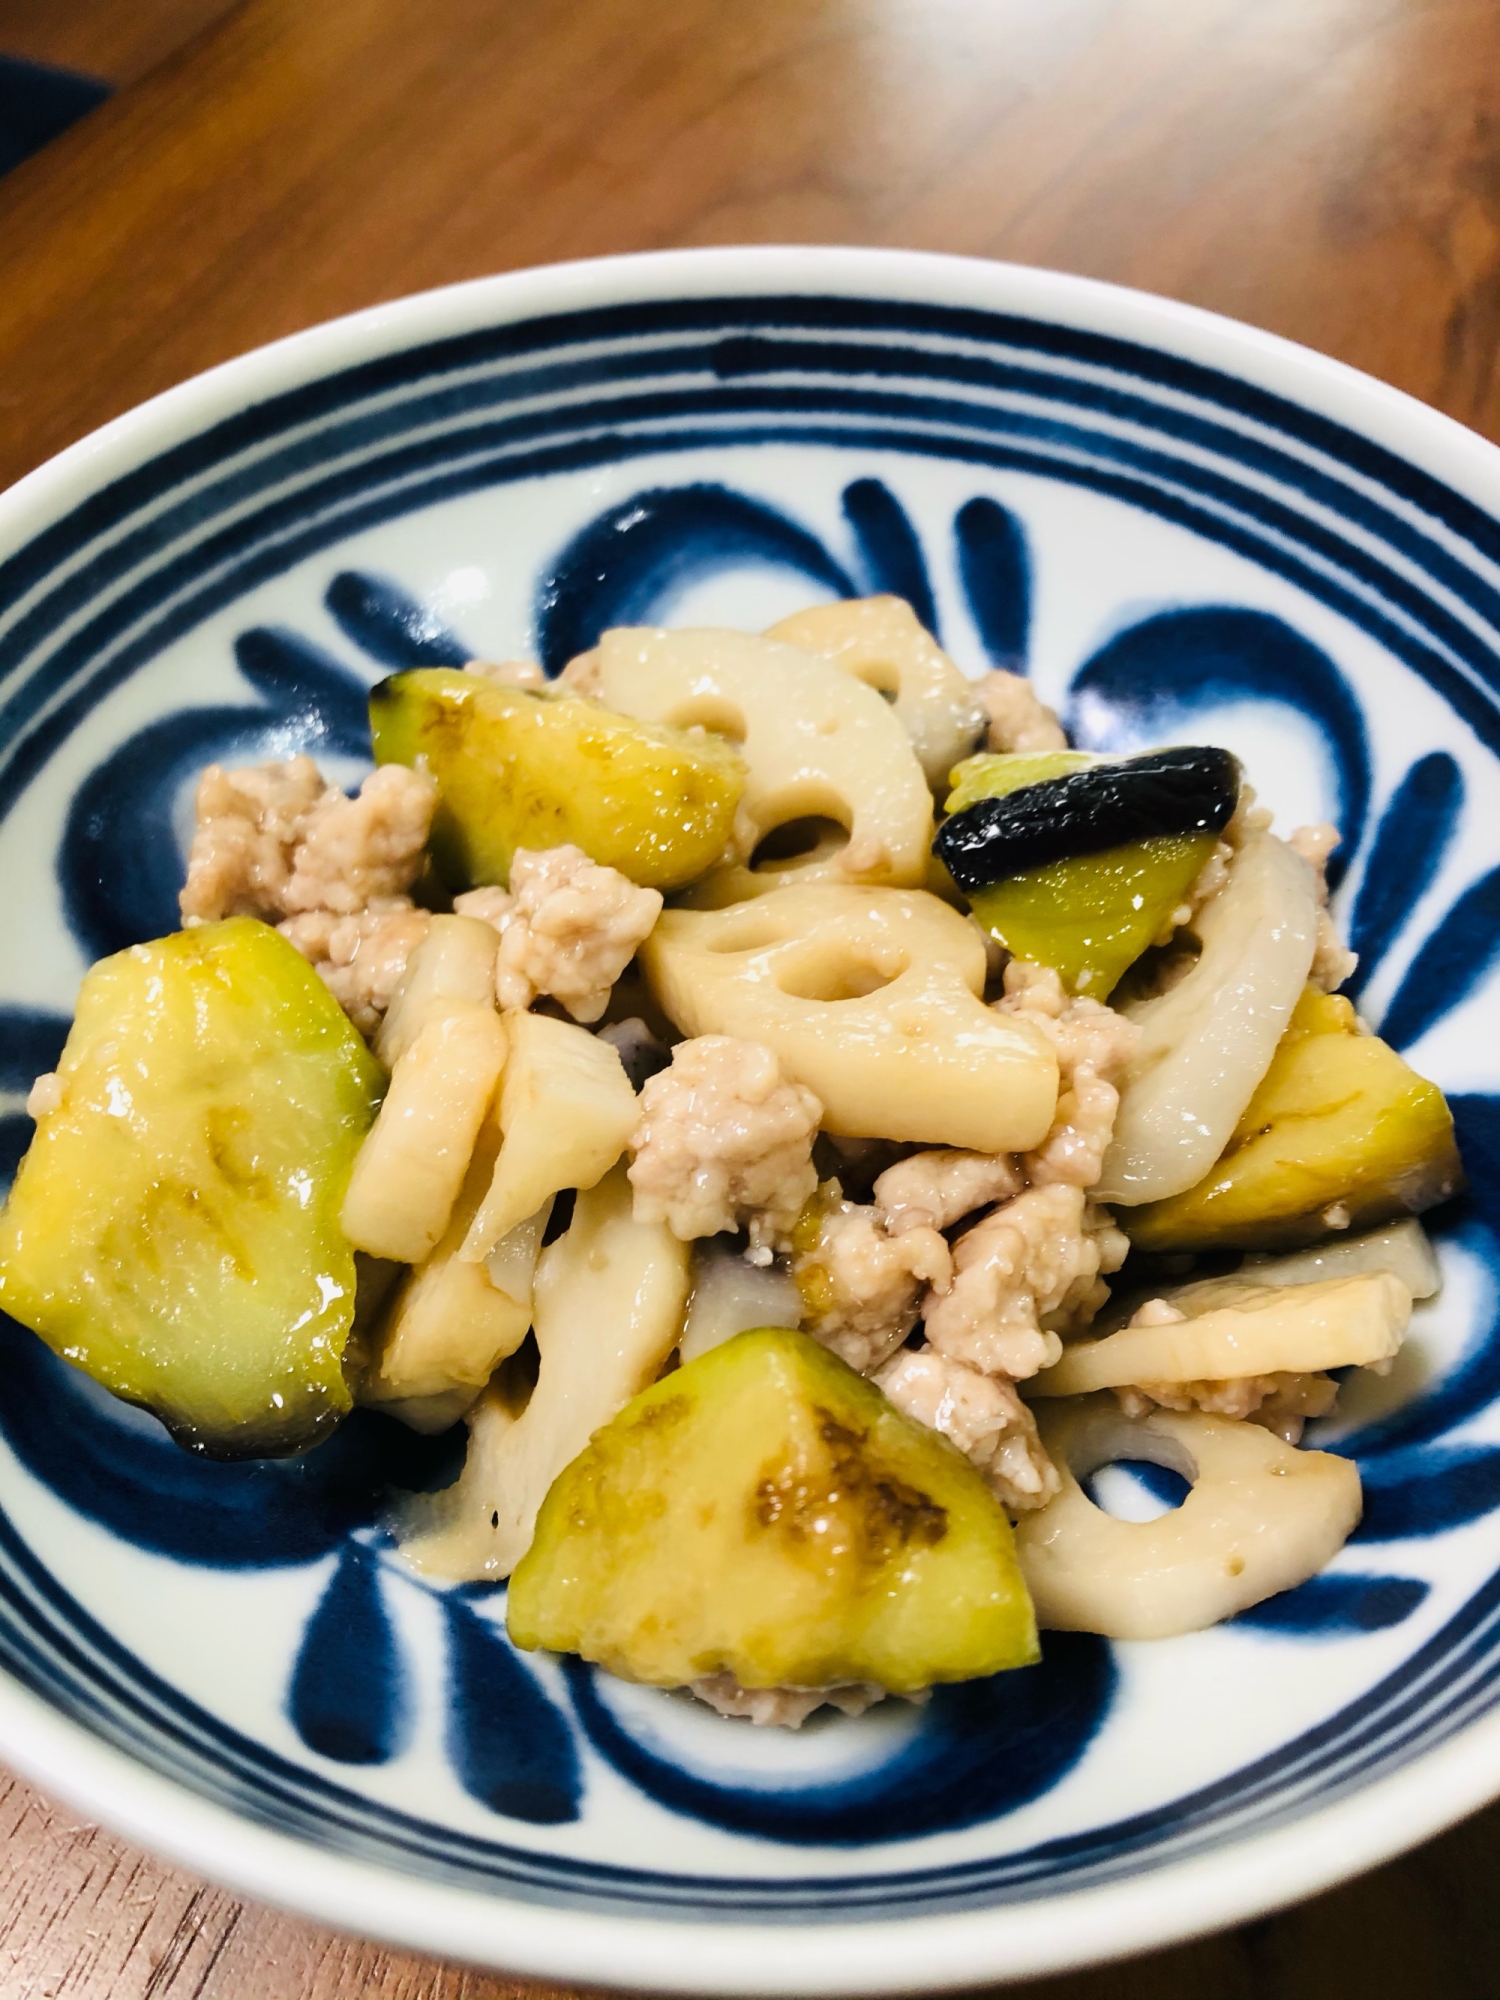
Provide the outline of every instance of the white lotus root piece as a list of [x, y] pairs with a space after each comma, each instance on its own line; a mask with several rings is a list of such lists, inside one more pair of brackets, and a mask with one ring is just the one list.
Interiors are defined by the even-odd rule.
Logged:
[[380, 1111], [357, 1156], [343, 1201], [340, 1222], [350, 1244], [374, 1256], [414, 1265], [429, 1256], [447, 1228], [506, 1057], [507, 1035], [492, 1006], [477, 1006], [428, 1022], [397, 1062]]
[[1135, 1384], [1216, 1381], [1388, 1363], [1400, 1348], [1411, 1315], [1411, 1295], [1400, 1279], [1386, 1271], [1274, 1289], [1224, 1280], [1210, 1308], [1188, 1318], [1178, 1305], [1167, 1305], [1171, 1320], [1143, 1308], [1128, 1325], [1099, 1339], [1072, 1342], [1055, 1365], [1038, 1376], [1031, 1388], [1032, 1397], [1064, 1397]]
[[883, 595], [819, 605], [795, 614], [767, 630], [766, 637], [817, 655], [859, 679], [887, 698], [909, 737], [932, 790], [945, 791], [953, 765], [971, 753], [987, 725], [988, 715], [976, 688], [919, 622], [910, 604], [897, 596]]
[[1192, 926], [1199, 910], [1226, 886], [1235, 857], [1252, 836], [1269, 831], [1273, 823], [1273, 813], [1257, 805], [1254, 788], [1242, 779], [1234, 813], [1222, 831], [1213, 851], [1188, 889], [1184, 902], [1169, 914], [1155, 942], [1166, 945], [1176, 930]]
[[[747, 763], [747, 784], [736, 815], [731, 853], [688, 898], [704, 908], [736, 902], [792, 880], [915, 885], [925, 880], [932, 830], [932, 795], [905, 728], [887, 703], [861, 680], [814, 656], [764, 637], [710, 628], [669, 632], [652, 628], [621, 628], [605, 633], [597, 650], [597, 691], [608, 706], [649, 721], [707, 728], [733, 739]], [[849, 837], [818, 842], [810, 853], [754, 868], [749, 865], [760, 843], [779, 828], [803, 819], [830, 822]]]
[[[381, 1321], [372, 1362], [359, 1387], [358, 1401], [383, 1404], [437, 1403], [433, 1418], [444, 1416], [455, 1393], [467, 1389], [475, 1400], [500, 1362], [520, 1346], [531, 1324], [530, 1274], [507, 1290], [498, 1288], [483, 1266], [465, 1262], [458, 1253], [474, 1214], [489, 1185], [499, 1144], [499, 1130], [489, 1121], [481, 1130], [465, 1180], [445, 1233], [429, 1257], [401, 1277]], [[533, 1268], [540, 1245], [540, 1230], [532, 1233], [530, 1253]], [[424, 1429], [429, 1409], [418, 1408], [414, 1427]]]
[[477, 1408], [463, 1473], [454, 1487], [407, 1502], [401, 1553], [418, 1569], [461, 1580], [507, 1577], [531, 1544], [538, 1508], [552, 1482], [595, 1433], [655, 1378], [679, 1340], [689, 1283], [689, 1250], [663, 1225], [635, 1220], [630, 1187], [622, 1165], [592, 1189], [579, 1194], [570, 1228], [542, 1253], [535, 1275], [533, 1326], [540, 1357], [539, 1380], [518, 1417], [494, 1389]]
[[785, 1073], [818, 1096], [831, 1133], [957, 1147], [989, 1154], [1027, 1150], [1044, 1140], [1056, 1109], [1058, 1068], [1055, 1052], [1035, 1026], [984, 1006], [985, 944], [976, 927], [933, 896], [920, 892], [811, 885], [775, 890], [744, 906], [716, 911], [666, 910], [642, 950], [641, 963], [654, 994], [668, 1017], [687, 1035], [725, 1034], [760, 1042], [774, 1050]]
[[996, 669], [982, 676], [974, 688], [988, 720], [987, 747], [991, 752], [1018, 752], [1031, 753], [1068, 748], [1067, 739], [1056, 712], [1041, 702], [1027, 676]]
[[511, 1043], [496, 1110], [503, 1139], [491, 1184], [467, 1233], [459, 1255], [471, 1263], [482, 1263], [506, 1236], [562, 1190], [593, 1188], [621, 1156], [637, 1116], [637, 1102], [615, 1048], [583, 1028], [542, 1015], [516, 1011], [503, 1016]]
[[1345, 945], [1336, 928], [1329, 905], [1329, 893], [1326, 871], [1329, 858], [1343, 840], [1339, 830], [1329, 823], [1316, 823], [1293, 830], [1287, 843], [1308, 863], [1314, 874], [1317, 905], [1317, 941], [1309, 976], [1310, 982], [1325, 992], [1333, 993], [1352, 975], [1358, 965], [1358, 956]]
[[678, 1352], [684, 1365], [744, 1331], [768, 1327], [799, 1328], [802, 1316], [802, 1298], [794, 1279], [782, 1269], [750, 1262], [735, 1247], [722, 1241], [709, 1241], [696, 1249], [693, 1259], [693, 1287]]
[[1101, 1276], [1119, 1268], [1129, 1247], [1103, 1210], [1096, 1209], [1076, 1186], [1060, 1184], [1028, 1190], [975, 1224], [953, 1245], [953, 1280], [945, 1294], [933, 1294], [922, 1309], [928, 1341], [944, 1355], [984, 1372], [1024, 1380], [1056, 1364], [1063, 1350], [1059, 1334], [1086, 1325], [1108, 1295]]
[[[1415, 1301], [1431, 1297], [1440, 1289], [1442, 1278], [1436, 1254], [1420, 1221], [1413, 1217], [1353, 1236], [1327, 1241], [1290, 1253], [1252, 1253], [1245, 1258], [1230, 1282], [1275, 1286], [1302, 1284], [1325, 1278], [1356, 1276], [1385, 1270], [1400, 1279]], [[1185, 1311], [1195, 1309], [1184, 1302], [1224, 1280], [1206, 1280], [1173, 1289], [1168, 1296]]]
[[750, 1226], [754, 1251], [767, 1260], [775, 1247], [784, 1245], [796, 1219], [818, 1184], [810, 1153], [823, 1109], [812, 1092], [786, 1079], [773, 1051], [757, 1042], [709, 1034], [676, 1044], [669, 1067], [647, 1080], [639, 1097], [640, 1117], [630, 1138], [630, 1179], [635, 1190], [636, 1213], [642, 1221], [664, 1222], [684, 1241]]
[[914, 1227], [895, 1237], [887, 1232], [878, 1208], [843, 1201], [836, 1181], [821, 1193], [815, 1209], [798, 1228], [792, 1270], [804, 1304], [802, 1328], [863, 1375], [872, 1373], [897, 1349], [916, 1323], [919, 1297], [927, 1284], [946, 1291], [951, 1278], [952, 1261], [946, 1240], [932, 1227]]
[[1221, 1154], [1268, 1065], [1307, 979], [1318, 931], [1313, 875], [1307, 863], [1283, 842], [1265, 833], [1252, 836], [1234, 859], [1226, 887], [1206, 904], [1195, 919], [1203, 950], [1194, 967], [1166, 992], [1122, 1009], [1143, 1036], [1125, 1077], [1112, 1139], [1096, 1191], [1101, 1199], [1132, 1205], [1180, 1193], [1203, 1177]]
[[1007, 1378], [983, 1374], [926, 1346], [897, 1353], [873, 1379], [892, 1403], [907, 1415], [944, 1435], [977, 1466], [1008, 1511], [1017, 1515], [1045, 1506], [1060, 1489], [1059, 1476], [1040, 1440], [1035, 1418]]
[[[1042, 1511], [1022, 1517], [1015, 1531], [1018, 1558], [1043, 1629], [1085, 1630], [1123, 1639], [1159, 1638], [1204, 1629], [1316, 1574], [1341, 1548], [1361, 1516], [1359, 1472], [1348, 1459], [1294, 1448], [1258, 1425], [1197, 1413], [1160, 1410], [1130, 1420], [1109, 1396], [1069, 1399], [1037, 1407], [1041, 1441], [1058, 1469], [1062, 1491]], [[1115, 1519], [1091, 1502], [1079, 1482], [1100, 1467], [1119, 1459], [1159, 1463], [1193, 1482], [1183, 1505], [1146, 1523]]]
[[494, 967], [498, 938], [488, 925], [464, 916], [442, 915], [429, 918], [424, 935], [408, 959], [402, 975], [391, 996], [374, 1043], [376, 1053], [387, 1068], [393, 1068], [424, 1027], [453, 1013], [492, 1006]]
[[567, 844], [541, 851], [517, 849], [512, 859], [509, 892], [488, 886], [455, 898], [454, 911], [486, 921], [500, 934], [495, 969], [496, 998], [503, 1009], [527, 1009], [541, 994], [555, 998], [581, 1023], [593, 1023], [604, 1014], [613, 986], [656, 921], [663, 904], [659, 891], [637, 886], [618, 870], [595, 863], [576, 845]]

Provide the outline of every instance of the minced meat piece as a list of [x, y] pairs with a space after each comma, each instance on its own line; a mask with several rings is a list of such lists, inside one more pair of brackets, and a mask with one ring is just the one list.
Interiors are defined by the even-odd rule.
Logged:
[[1067, 739], [1055, 711], [1041, 702], [1028, 678], [1023, 675], [997, 670], [982, 675], [975, 689], [989, 719], [987, 748], [993, 752], [1035, 752], [1068, 748]]
[[300, 824], [283, 901], [284, 914], [326, 909], [350, 916], [404, 895], [420, 873], [437, 796], [436, 786], [426, 771], [395, 764], [379, 767], [364, 779], [357, 797], [351, 798], [333, 786], [326, 790]]
[[437, 790], [428, 774], [401, 766], [384, 766], [367, 776], [356, 799], [326, 784], [311, 758], [302, 757], [228, 773], [215, 764], [204, 771], [196, 795], [197, 823], [180, 903], [185, 922], [209, 922], [242, 913], [270, 920], [316, 910], [350, 915], [403, 898], [421, 868]]
[[888, 1233], [878, 1208], [842, 1201], [837, 1181], [832, 1182], [796, 1226], [792, 1270], [804, 1303], [803, 1329], [861, 1373], [869, 1374], [889, 1357], [915, 1325], [923, 1284], [947, 1288], [952, 1260], [945, 1240], [932, 1227], [913, 1227], [896, 1236]]
[[1326, 867], [1329, 856], [1341, 842], [1341, 835], [1335, 827], [1325, 822], [1298, 828], [1290, 835], [1288, 843], [1314, 870], [1317, 898], [1317, 927], [1315, 951], [1309, 974], [1309, 982], [1327, 993], [1335, 992], [1355, 971], [1358, 959], [1339, 936], [1330, 911]]
[[1066, 995], [1056, 970], [1015, 958], [1004, 969], [1004, 997], [996, 1003], [997, 1011], [1014, 1014], [1038, 1028], [1053, 1043], [1059, 1063], [1059, 1096], [1053, 1124], [1041, 1146], [1021, 1159], [1025, 1175], [1034, 1186], [1060, 1182], [1087, 1189], [1098, 1180], [1112, 1135], [1119, 1100], [1117, 1083], [1139, 1046], [1141, 1031], [1134, 1023], [1097, 1000]]
[[245, 913], [273, 922], [313, 964], [362, 1033], [372, 1033], [430, 920], [405, 894], [421, 870], [437, 790], [426, 772], [392, 765], [368, 775], [356, 799], [327, 784], [312, 759], [300, 757], [230, 772], [215, 764], [204, 771], [196, 795], [197, 823], [180, 903], [185, 922], [193, 925]]
[[369, 1037], [377, 1029], [412, 953], [425, 936], [431, 921], [428, 912], [414, 908], [406, 899], [393, 899], [395, 906], [345, 915], [324, 910], [302, 913], [284, 920], [277, 928], [312, 963], [359, 1031]]
[[873, 1683], [845, 1683], [817, 1689], [788, 1688], [746, 1689], [727, 1671], [693, 1681], [689, 1691], [724, 1717], [749, 1720], [756, 1727], [778, 1726], [796, 1730], [818, 1708], [827, 1704], [855, 1717], [886, 1698], [886, 1690]]
[[208, 923], [239, 914], [273, 918], [287, 914], [286, 892], [292, 871], [292, 855], [305, 820], [327, 787], [313, 759], [300, 756], [281, 762], [232, 771], [213, 763], [201, 775], [195, 797], [196, 827], [190, 851], [186, 883], [179, 898], [185, 923]]
[[498, 932], [502, 929], [513, 908], [513, 899], [507, 890], [498, 886], [483, 886], [460, 894], [454, 900], [454, 913], [487, 923]]
[[915, 1228], [946, 1230], [973, 1211], [1019, 1194], [1027, 1182], [1013, 1155], [987, 1155], [958, 1149], [936, 1149], [918, 1152], [892, 1165], [875, 1180], [873, 1195], [888, 1230], [893, 1237]]
[[704, 1036], [676, 1044], [669, 1067], [646, 1081], [640, 1096], [642, 1115], [630, 1142], [634, 1213], [643, 1222], [665, 1221], [680, 1239], [690, 1240], [750, 1225], [754, 1253], [768, 1261], [775, 1245], [789, 1241], [791, 1227], [818, 1185], [810, 1154], [823, 1109], [812, 1092], [783, 1078], [775, 1053], [761, 1044], [726, 1036]]
[[1177, 929], [1190, 925], [1203, 907], [1228, 884], [1231, 863], [1250, 835], [1269, 830], [1274, 815], [1257, 805], [1255, 791], [1248, 783], [1242, 782], [1234, 814], [1223, 830], [1212, 853], [1189, 888], [1185, 900], [1170, 913], [1154, 942], [1159, 945], [1165, 945]]
[[1148, 1414], [1154, 1406], [1183, 1411], [1196, 1409], [1213, 1415], [1256, 1422], [1292, 1444], [1299, 1443], [1306, 1421], [1326, 1415], [1334, 1408], [1339, 1384], [1327, 1374], [1282, 1372], [1241, 1378], [1163, 1383], [1142, 1383], [1114, 1391], [1126, 1416], [1137, 1418]]
[[543, 851], [517, 849], [512, 860], [509, 892], [487, 887], [455, 898], [454, 910], [490, 923], [501, 933], [495, 976], [497, 999], [502, 1008], [527, 1009], [540, 994], [554, 997], [580, 1023], [592, 1023], [604, 1015], [613, 986], [655, 924], [664, 900], [657, 890], [639, 887], [618, 870], [596, 864], [576, 845], [566, 844]]
[[983, 1374], [926, 1346], [897, 1354], [874, 1379], [893, 1405], [910, 1417], [947, 1437], [983, 1474], [1003, 1505], [1013, 1514], [1041, 1508], [1060, 1490], [1060, 1478], [1039, 1437], [1034, 1416], [1005, 1376]]
[[574, 657], [564, 666], [557, 678], [557, 685], [571, 693], [593, 699], [601, 698], [600, 668], [598, 648], [594, 648]]
[[1129, 1245], [1101, 1208], [1087, 1202], [1082, 1190], [1065, 1182], [1029, 1189], [970, 1228], [953, 1245], [953, 1281], [946, 1294], [932, 1292], [922, 1308], [928, 1339], [942, 1354], [982, 1371], [1021, 1380], [1054, 1363], [1061, 1355], [1060, 1331], [1073, 1331], [1088, 1323], [1109, 1295], [1100, 1275], [1119, 1269]]
[[548, 685], [547, 677], [538, 663], [527, 660], [508, 660], [501, 662], [488, 662], [475, 659], [466, 663], [465, 671], [494, 681], [500, 684], [532, 691], [543, 689]]
[[65, 1099], [65, 1088], [59, 1075], [55, 1072], [45, 1072], [35, 1078], [28, 1094], [25, 1107], [26, 1115], [36, 1122], [60, 1109]]

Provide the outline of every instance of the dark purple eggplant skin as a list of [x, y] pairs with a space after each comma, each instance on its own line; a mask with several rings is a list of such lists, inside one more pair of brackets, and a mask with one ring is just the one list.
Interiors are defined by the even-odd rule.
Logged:
[[1241, 785], [1241, 765], [1231, 753], [1212, 745], [1160, 750], [1124, 761], [1093, 766], [1029, 785], [999, 798], [981, 799], [945, 820], [933, 845], [959, 888], [967, 894], [1039, 866], [1164, 835], [1222, 831], [1234, 813]]

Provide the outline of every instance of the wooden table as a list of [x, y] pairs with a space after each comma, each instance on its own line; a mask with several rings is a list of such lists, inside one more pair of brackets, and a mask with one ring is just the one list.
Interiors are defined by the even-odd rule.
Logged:
[[[208, 365], [319, 319], [427, 286], [538, 262], [640, 248], [762, 240], [911, 245], [1056, 266], [1162, 291], [1275, 329], [1361, 366], [1500, 438], [1500, 7], [1492, 0], [585, 0], [34, 0], [0, 0], [0, 49], [92, 68], [126, 83], [115, 98], [0, 184], [0, 485], [126, 407]], [[484, 2000], [546, 1990], [363, 1946], [252, 1906], [141, 1856], [13, 1782], [0, 1791], [0, 1997], [99, 2000]], [[1152, 1959], [1021, 1989], [1058, 2000], [1396, 2000], [1500, 1995], [1500, 1808], [1371, 1877], [1290, 1913]]]

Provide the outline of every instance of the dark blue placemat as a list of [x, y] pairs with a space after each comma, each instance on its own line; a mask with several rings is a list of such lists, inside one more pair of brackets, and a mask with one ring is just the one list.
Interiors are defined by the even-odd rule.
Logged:
[[97, 78], [0, 53], [0, 174], [6, 173], [108, 97], [111, 87]]

